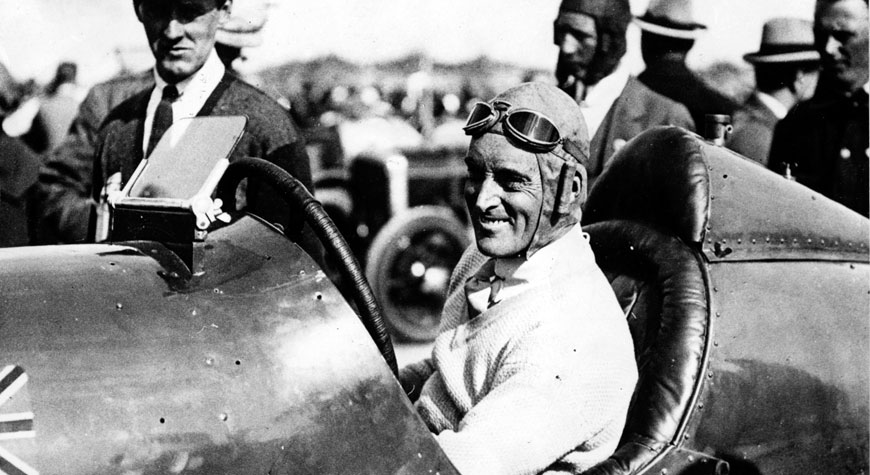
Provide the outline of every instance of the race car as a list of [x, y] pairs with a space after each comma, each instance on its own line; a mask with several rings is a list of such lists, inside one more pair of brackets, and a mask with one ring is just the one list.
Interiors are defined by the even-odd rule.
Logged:
[[[226, 158], [244, 128], [244, 118], [197, 118], [174, 126], [124, 187], [108, 194], [103, 216], [108, 239], [99, 244], [0, 249], [0, 472], [8, 474], [307, 473], [340, 474], [457, 474], [396, 381], [396, 358], [378, 304], [353, 253], [319, 203], [290, 176], [270, 164], [250, 158], [230, 164]], [[584, 210], [584, 229], [626, 313], [634, 341], [640, 376], [617, 452], [586, 473], [602, 474], [747, 473], [868, 473], [868, 274], [868, 220], [683, 129], [654, 128], [626, 144], [594, 186]], [[309, 255], [275, 226], [232, 205], [235, 187], [244, 178], [267, 181], [307, 220], [353, 286], [350, 305]], [[189, 159], [197, 162], [196, 171], [178, 172]]]

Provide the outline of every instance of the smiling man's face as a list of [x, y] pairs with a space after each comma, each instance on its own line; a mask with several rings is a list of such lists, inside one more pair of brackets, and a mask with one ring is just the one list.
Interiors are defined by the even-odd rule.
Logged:
[[215, 35], [219, 25], [226, 21], [232, 4], [232, 0], [142, 0], [137, 3], [136, 14], [143, 24], [149, 44], [156, 61], [156, 68], [161, 77], [168, 82], [174, 84], [191, 76], [199, 70], [207, 59], [215, 43]]
[[466, 183], [465, 198], [475, 233], [478, 248], [482, 253], [491, 257], [507, 257], [516, 255], [526, 250], [531, 242], [536, 230], [543, 202], [543, 189], [536, 157], [531, 153], [512, 147], [502, 135], [485, 134], [471, 141], [466, 161], [469, 176]]

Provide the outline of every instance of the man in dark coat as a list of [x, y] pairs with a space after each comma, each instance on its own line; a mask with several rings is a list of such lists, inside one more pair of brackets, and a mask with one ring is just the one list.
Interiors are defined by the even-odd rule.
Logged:
[[819, 73], [819, 53], [814, 49], [812, 22], [795, 18], [774, 18], [764, 24], [760, 51], [743, 56], [745, 60], [755, 67], [756, 89], [746, 102], [734, 115], [732, 122], [733, 130], [725, 146], [743, 155], [766, 166], [771, 142], [775, 126], [795, 105], [812, 97], [817, 85]]
[[[29, 245], [28, 209], [30, 193], [37, 180], [37, 173], [40, 161], [38, 156], [19, 140], [9, 136], [0, 126], [0, 247]], [[8, 112], [14, 110], [20, 98], [18, 85], [0, 61], [0, 123]]]
[[559, 48], [556, 76], [559, 87], [578, 101], [592, 137], [589, 162], [586, 166], [590, 185], [602, 171], [613, 153], [633, 137], [650, 127], [661, 125], [674, 125], [695, 131], [695, 125], [685, 107], [652, 91], [629, 74], [627, 66], [621, 61], [626, 51], [626, 30], [632, 18], [628, 0], [563, 0], [554, 27], [554, 42]]
[[868, 52], [870, 45], [868, 38], [868, 0], [817, 0], [815, 11], [815, 45], [821, 56], [822, 67], [818, 90], [813, 99], [798, 106], [776, 126], [771, 148], [769, 168], [779, 173], [788, 174], [801, 183], [865, 216], [870, 208], [870, 181], [868, 177], [868, 154], [870, 150], [870, 111], [868, 107], [868, 78], [870, 71], [868, 64]]
[[[133, 0], [136, 13], [144, 28], [157, 63], [152, 78], [142, 78], [151, 84], [117, 107], [103, 123], [98, 136], [97, 160], [93, 167], [93, 181], [84, 172], [93, 164], [75, 160], [55, 160], [52, 167], [43, 170], [43, 189], [46, 202], [46, 216], [59, 231], [61, 240], [68, 242], [82, 241], [86, 237], [88, 218], [107, 178], [116, 172], [121, 172], [122, 181], [126, 181], [141, 159], [145, 157], [159, 137], [151, 137], [152, 126], [165, 89], [171, 85], [178, 93], [171, 106], [173, 121], [185, 117], [216, 115], [244, 115], [248, 117], [248, 126], [230, 161], [247, 156], [264, 158], [284, 168], [312, 190], [310, 165], [299, 133], [286, 111], [265, 94], [235, 77], [221, 62], [215, 49], [216, 36], [228, 22], [233, 0], [199, 0], [177, 5], [163, 0]], [[263, 186], [251, 182], [247, 194], [247, 207], [269, 221], [280, 224], [287, 234], [317, 258], [323, 253], [312, 233], [281, 199]]]
[[689, 110], [697, 128], [703, 131], [706, 114], [720, 114], [731, 115], [739, 106], [734, 100], [712, 88], [686, 65], [686, 57], [694, 44], [696, 37], [707, 27], [694, 21], [691, 0], [652, 0], [646, 13], [634, 21], [641, 29], [641, 53], [646, 66], [645, 70], [637, 76], [640, 81], [654, 91], [686, 106]]

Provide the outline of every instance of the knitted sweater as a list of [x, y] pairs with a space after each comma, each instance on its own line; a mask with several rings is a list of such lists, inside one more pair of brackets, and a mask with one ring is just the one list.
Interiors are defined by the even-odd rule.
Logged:
[[558, 460], [575, 470], [583, 470], [608, 457], [614, 451], [624, 425], [627, 410], [637, 377], [631, 337], [621, 310], [605, 277], [596, 265], [591, 249], [577, 226], [551, 245], [565, 246], [567, 252], [551, 253], [549, 279], [530, 285], [523, 293], [507, 298], [469, 321], [463, 284], [488, 259], [470, 245], [454, 271], [442, 318], [442, 330], [435, 342], [431, 358], [402, 369], [402, 385], [423, 384], [416, 408], [453, 463], [464, 474], [531, 474], [541, 472]]

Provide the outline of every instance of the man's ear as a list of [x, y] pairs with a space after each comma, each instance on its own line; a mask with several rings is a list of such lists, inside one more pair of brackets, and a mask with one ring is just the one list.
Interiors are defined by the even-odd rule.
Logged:
[[587, 172], [584, 166], [578, 166], [573, 179], [572, 186], [572, 202], [578, 202], [582, 205], [585, 201], [587, 196]]

